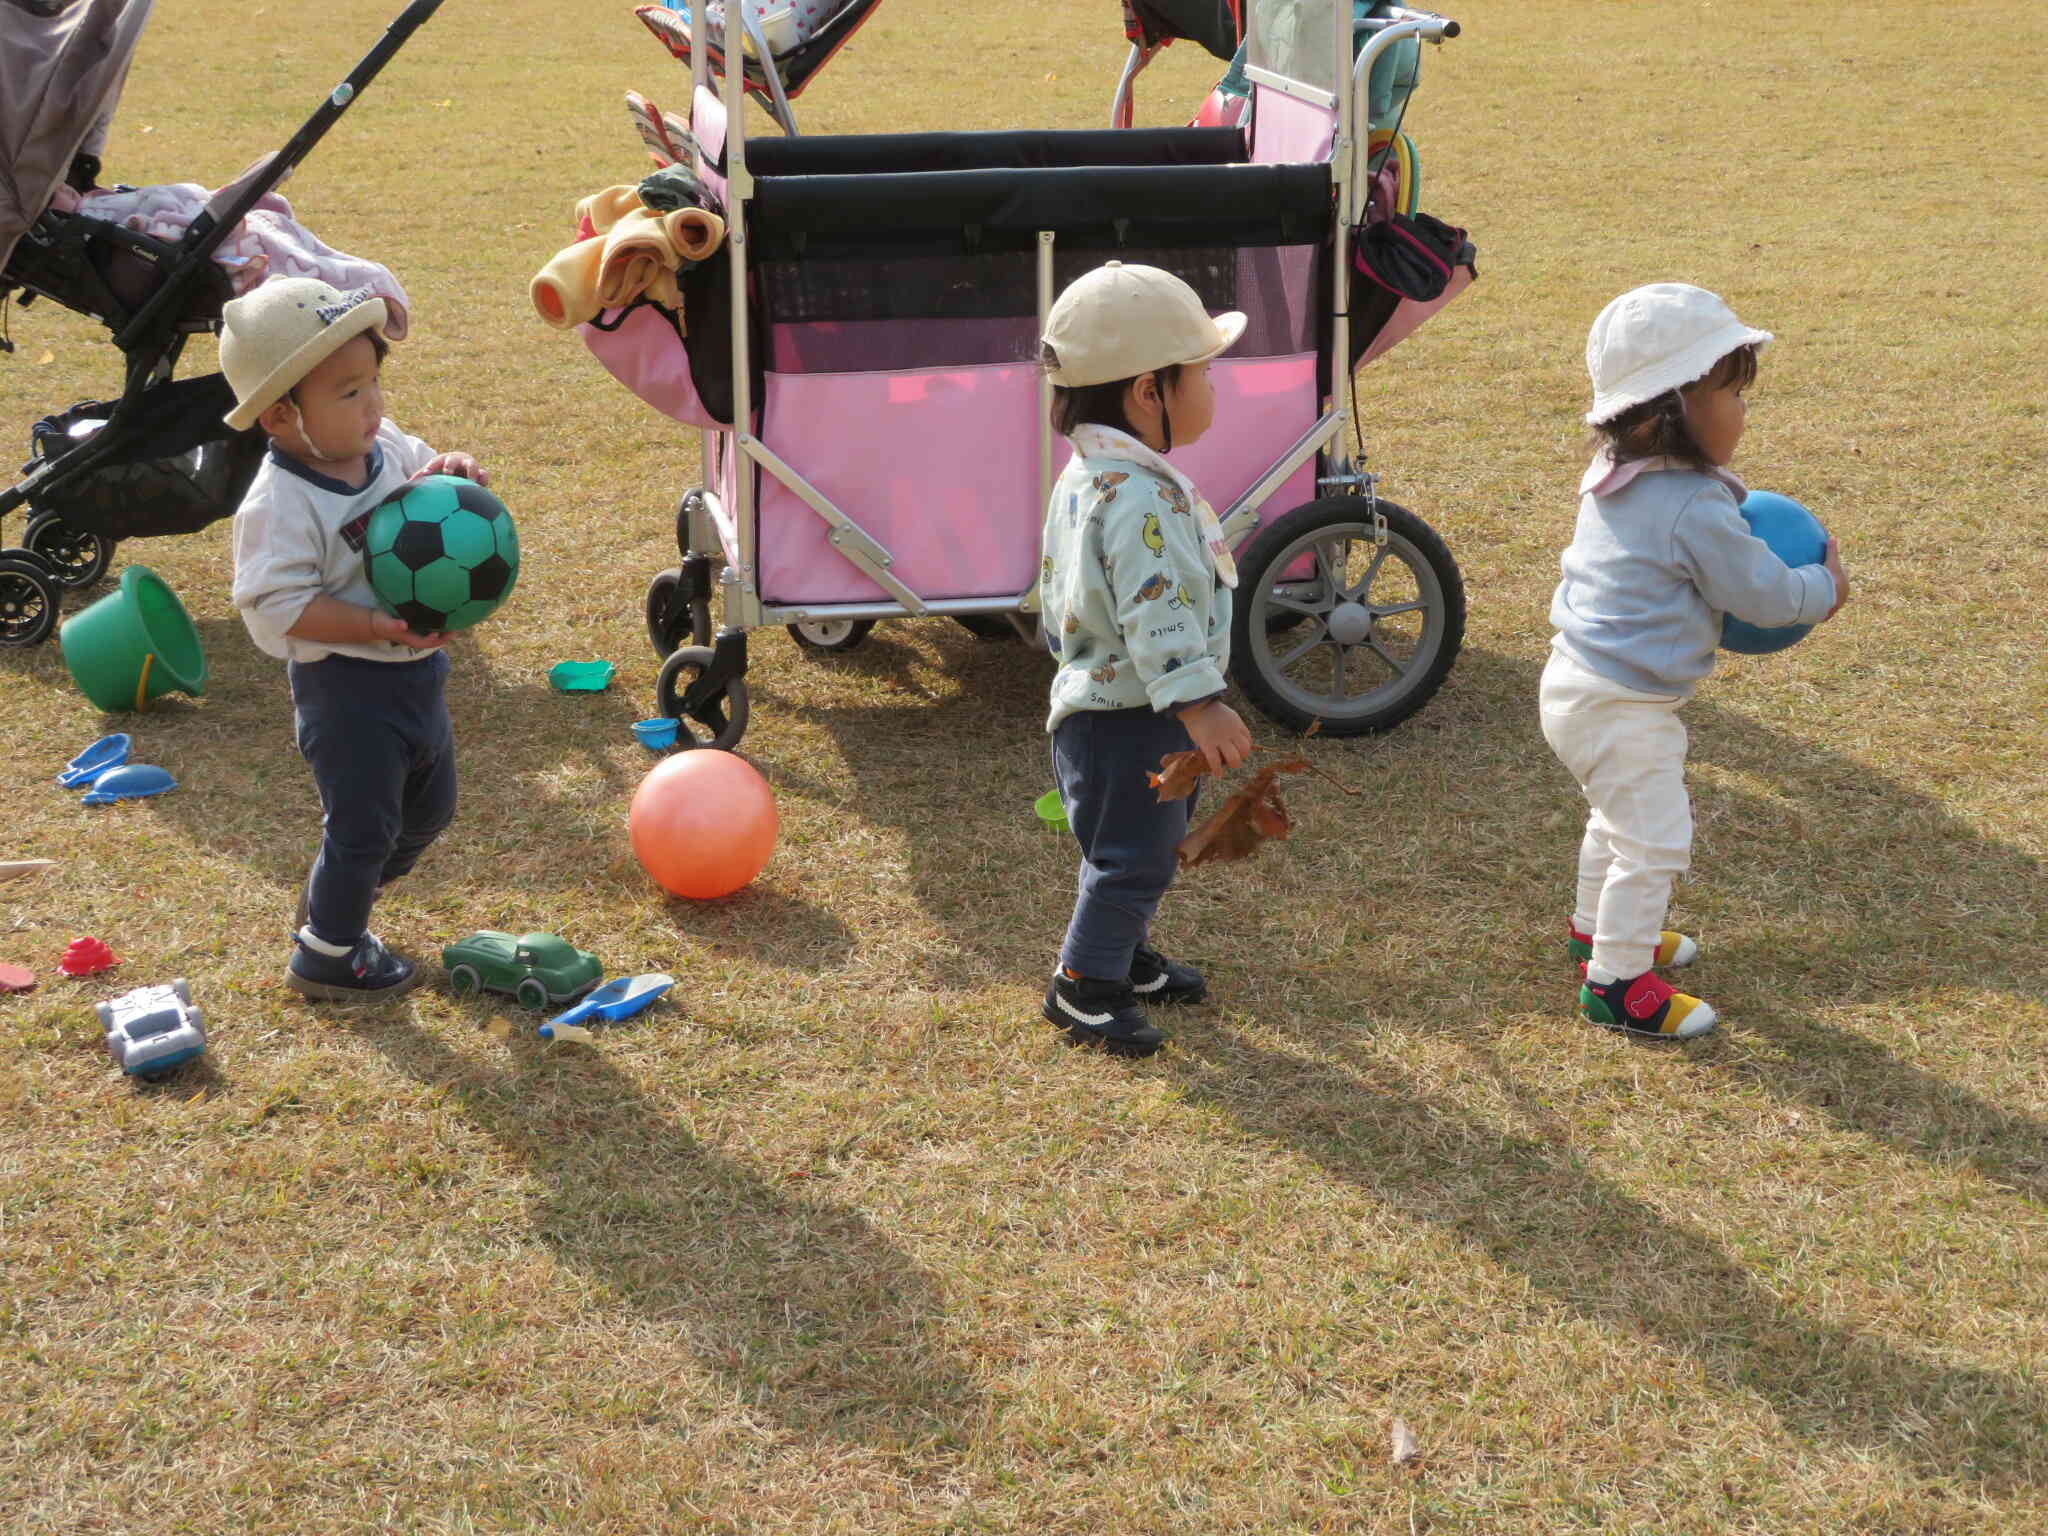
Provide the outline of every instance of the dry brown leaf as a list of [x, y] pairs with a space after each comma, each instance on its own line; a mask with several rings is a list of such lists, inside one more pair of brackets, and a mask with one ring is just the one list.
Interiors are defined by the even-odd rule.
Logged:
[[1191, 749], [1165, 755], [1160, 762], [1159, 771], [1147, 773], [1147, 783], [1158, 790], [1158, 800], [1163, 803], [1188, 796], [1208, 770], [1202, 751]]
[[502, 1016], [494, 1015], [487, 1022], [485, 1028], [494, 1038], [501, 1041], [509, 1039], [514, 1031], [514, 1026]]
[[571, 1042], [590, 1043], [594, 1039], [591, 1030], [575, 1025], [554, 1025], [551, 1038], [558, 1042]]
[[1277, 791], [1276, 779], [1279, 774], [1305, 772], [1309, 766], [1304, 759], [1294, 758], [1262, 768], [1238, 791], [1230, 796], [1209, 819], [1186, 835], [1176, 851], [1181, 868], [1191, 868], [1204, 863], [1232, 861], [1250, 857], [1267, 839], [1285, 839], [1292, 823]]

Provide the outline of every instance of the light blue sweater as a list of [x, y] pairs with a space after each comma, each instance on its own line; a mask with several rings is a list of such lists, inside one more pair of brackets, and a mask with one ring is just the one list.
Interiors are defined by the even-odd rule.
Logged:
[[1560, 559], [1562, 574], [1551, 608], [1555, 648], [1599, 676], [1640, 692], [1686, 697], [1713, 666], [1724, 612], [1761, 627], [1816, 624], [1836, 602], [1833, 578], [1821, 564], [1790, 568], [1748, 529], [1737, 508], [1746, 491], [1731, 473], [1700, 473], [1665, 459], [1637, 460], [1618, 466], [1601, 457], [1585, 474], [1574, 538]]

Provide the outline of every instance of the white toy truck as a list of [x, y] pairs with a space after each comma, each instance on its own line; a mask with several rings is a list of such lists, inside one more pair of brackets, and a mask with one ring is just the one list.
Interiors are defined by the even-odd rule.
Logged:
[[186, 981], [182, 977], [168, 985], [143, 986], [95, 1006], [110, 1054], [126, 1074], [147, 1078], [160, 1076], [201, 1055], [205, 1048], [202, 1011], [192, 1004]]

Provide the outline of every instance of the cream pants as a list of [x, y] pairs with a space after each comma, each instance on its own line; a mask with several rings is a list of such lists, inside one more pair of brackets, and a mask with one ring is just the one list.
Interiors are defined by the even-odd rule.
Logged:
[[1634, 977], [1651, 968], [1676, 877], [1689, 867], [1693, 825], [1683, 772], [1689, 737], [1677, 714], [1682, 697], [1635, 692], [1599, 676], [1553, 650], [1542, 676], [1539, 697], [1544, 738], [1579, 783], [1590, 807], [1579, 856], [1574, 926], [1595, 937], [1588, 976], [1597, 981]]

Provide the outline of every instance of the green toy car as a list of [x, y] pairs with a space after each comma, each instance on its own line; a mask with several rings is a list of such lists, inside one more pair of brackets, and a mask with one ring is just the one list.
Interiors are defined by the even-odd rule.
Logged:
[[572, 1000], [591, 990], [601, 979], [604, 967], [594, 954], [578, 949], [553, 934], [535, 932], [518, 935], [488, 930], [476, 932], [444, 948], [441, 956], [452, 990], [459, 995], [484, 990], [511, 994], [522, 1006], [537, 1009]]

